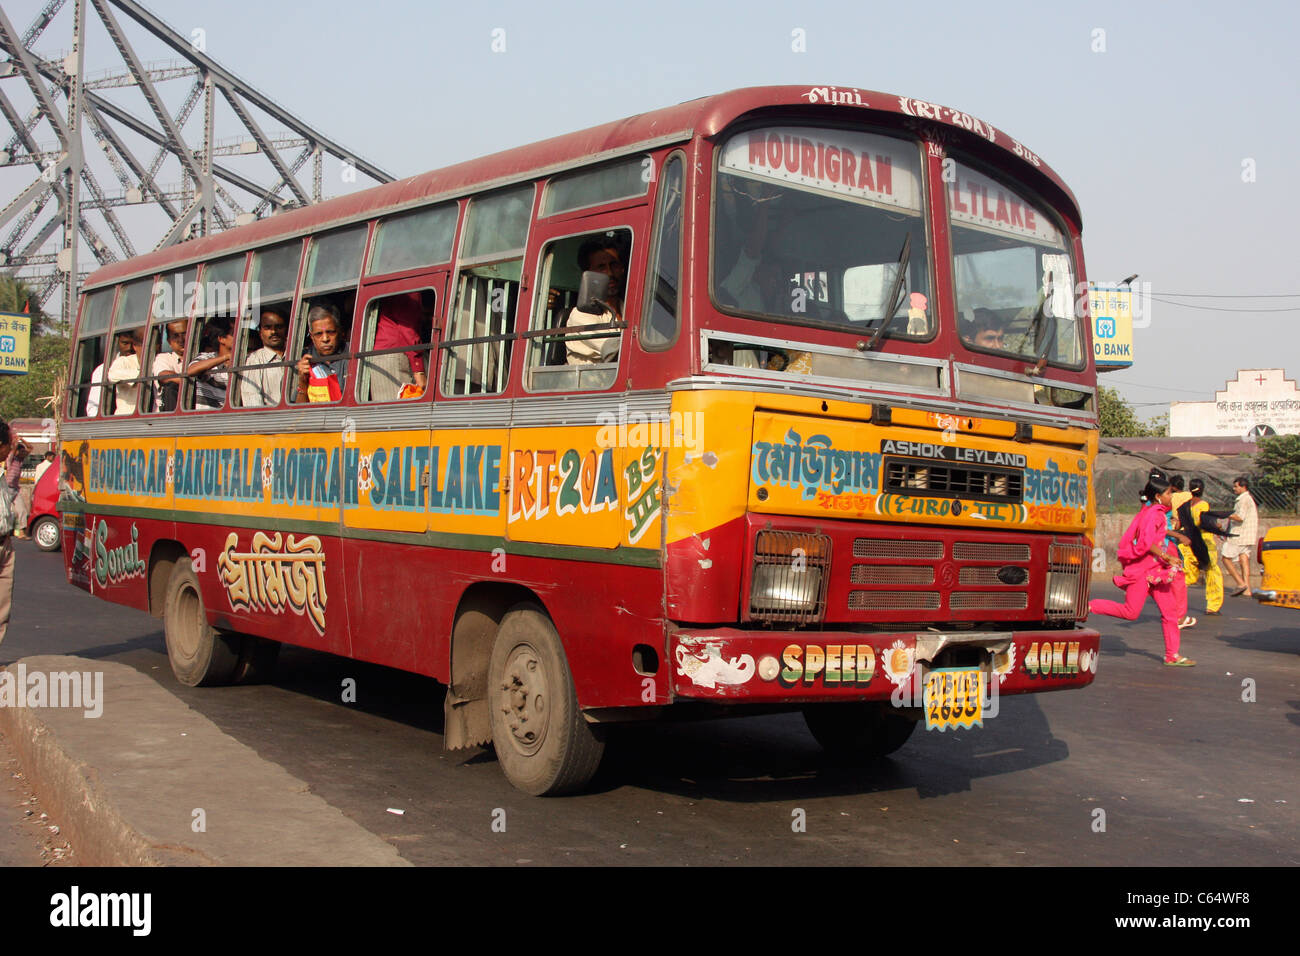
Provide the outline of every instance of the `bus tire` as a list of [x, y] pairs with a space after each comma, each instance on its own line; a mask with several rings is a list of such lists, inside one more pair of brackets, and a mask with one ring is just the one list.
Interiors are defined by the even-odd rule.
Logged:
[[580, 713], [572, 678], [558, 633], [547, 614], [537, 604], [523, 603], [512, 607], [503, 617], [494, 642], [489, 667], [488, 703], [494, 747], [506, 778], [520, 791], [539, 796], [560, 795], [581, 790], [597, 771], [605, 745], [597, 730]]
[[906, 743], [916, 727], [916, 721], [886, 702], [838, 702], [804, 706], [803, 714], [807, 727], [819, 744], [832, 756], [867, 762], [877, 760], [896, 751]]
[[247, 634], [241, 634], [239, 659], [231, 682], [238, 684], [257, 684], [270, 682], [274, 677], [281, 646], [280, 642]]
[[168, 657], [174, 674], [179, 682], [188, 686], [208, 686], [227, 683], [234, 677], [239, 661], [239, 635], [214, 629], [207, 621], [201, 590], [189, 557], [177, 560], [169, 579], [164, 608], [164, 631]]
[[30, 535], [40, 550], [50, 552], [58, 550], [61, 544], [61, 528], [59, 519], [53, 516], [47, 515], [38, 519], [31, 528]]

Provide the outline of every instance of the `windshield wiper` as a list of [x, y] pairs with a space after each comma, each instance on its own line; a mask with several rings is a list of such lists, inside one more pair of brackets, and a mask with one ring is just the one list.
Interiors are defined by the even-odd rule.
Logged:
[[[1047, 316], [1047, 307], [1055, 289], [1052, 280], [1052, 272], [1047, 272], [1044, 296], [1031, 322], [1030, 329], [1036, 339], [1038, 337], [1040, 328], [1043, 321]], [[1034, 368], [1040, 372], [1045, 365], [1047, 353], [1055, 343], [1057, 335], [1057, 324], [1053, 320], [1049, 333], [1044, 338], [1043, 344], [1036, 354]]]
[[905, 237], [898, 261], [898, 269], [887, 300], [888, 306], [880, 325], [873, 334], [871, 339], [864, 345], [864, 350], [871, 350], [875, 348], [881, 339], [896, 313], [898, 296], [901, 290], [910, 258], [911, 231]]

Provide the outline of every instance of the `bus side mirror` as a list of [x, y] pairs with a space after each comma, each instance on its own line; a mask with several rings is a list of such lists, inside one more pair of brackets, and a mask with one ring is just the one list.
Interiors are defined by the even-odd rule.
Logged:
[[610, 280], [607, 274], [591, 271], [584, 271], [581, 278], [576, 309], [582, 312], [594, 315], [600, 315], [607, 311], [607, 307], [603, 301], [608, 295]]

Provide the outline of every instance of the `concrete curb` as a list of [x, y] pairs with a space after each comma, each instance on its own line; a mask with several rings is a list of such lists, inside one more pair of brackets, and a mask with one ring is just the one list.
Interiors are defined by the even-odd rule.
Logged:
[[[0, 731], [11, 740], [31, 784], [84, 865], [141, 866], [245, 865], [250, 866], [312, 865], [409, 866], [394, 848], [309, 791], [306, 784], [228, 735], [148, 677], [123, 664], [66, 656], [27, 657], [0, 671]], [[62, 697], [73, 683], [93, 693], [97, 680], [99, 717], [88, 716], [87, 699]], [[53, 681], [49, 674], [83, 674], [80, 681]], [[55, 706], [55, 683], [61, 684], [61, 706]], [[43, 703], [35, 694], [44, 683]]]

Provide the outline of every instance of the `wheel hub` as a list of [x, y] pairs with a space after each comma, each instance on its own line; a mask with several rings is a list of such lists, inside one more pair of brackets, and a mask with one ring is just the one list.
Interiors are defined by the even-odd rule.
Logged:
[[56, 547], [61, 532], [59, 526], [53, 522], [49, 521], [42, 521], [36, 529], [36, 533], [37, 543], [42, 547], [48, 549], [52, 549]]
[[544, 742], [549, 718], [547, 678], [538, 653], [529, 645], [523, 644], [516, 647], [508, 657], [500, 686], [500, 709], [515, 749], [524, 754], [534, 754]]

